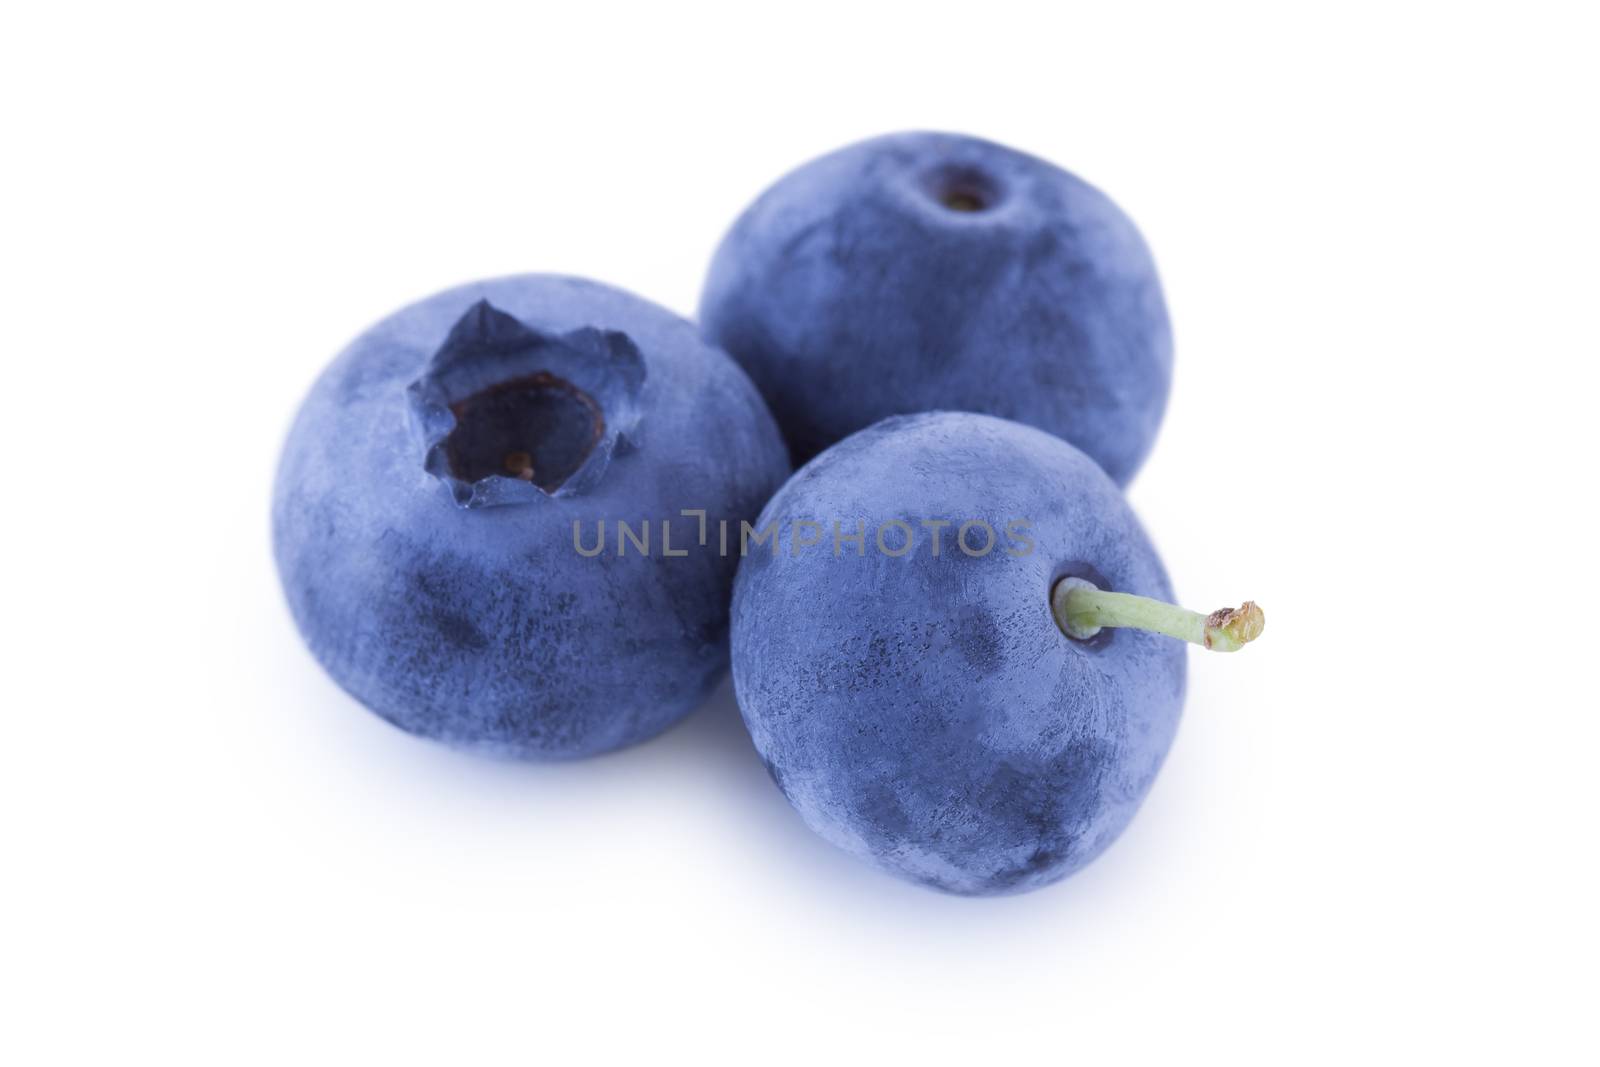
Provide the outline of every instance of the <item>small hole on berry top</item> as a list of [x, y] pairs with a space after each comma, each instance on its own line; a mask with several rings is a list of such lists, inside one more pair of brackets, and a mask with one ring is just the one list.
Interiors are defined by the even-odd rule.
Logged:
[[961, 214], [975, 214], [987, 212], [1001, 200], [1001, 188], [988, 174], [975, 168], [963, 166], [942, 166], [929, 174], [923, 184], [928, 194], [949, 212]]

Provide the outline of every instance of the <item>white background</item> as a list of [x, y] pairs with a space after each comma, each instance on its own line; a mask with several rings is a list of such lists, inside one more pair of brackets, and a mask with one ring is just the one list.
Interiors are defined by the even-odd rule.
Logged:
[[[12, 5], [0, 19], [0, 340], [5, 465], [0, 772], [0, 1058], [12, 1063], [221, 1062], [1074, 1062], [1596, 1062], [1596, 426], [1600, 228], [1595, 27], [1585, 5], [1217, 5], [1010, 5], [967, 4], [341, 5]], [[1057, 160], [1111, 192], [1141, 224], [1163, 269], [1179, 342], [1174, 398], [1155, 455], [1131, 491], [1187, 602], [1204, 609], [1253, 596], [1271, 618], [1263, 641], [1235, 657], [1193, 655], [1185, 725], [1143, 813], [1110, 853], [1065, 884], [1016, 899], [951, 899], [886, 878], [813, 837], [766, 779], [726, 693], [659, 741], [592, 762], [550, 767], [485, 763], [401, 735], [342, 696], [302, 649], [280, 598], [267, 549], [268, 487], [286, 423], [317, 371], [354, 333], [398, 305], [471, 278], [532, 269], [595, 275], [687, 313], [720, 232], [765, 184], [817, 152], [909, 126], [977, 132]]]

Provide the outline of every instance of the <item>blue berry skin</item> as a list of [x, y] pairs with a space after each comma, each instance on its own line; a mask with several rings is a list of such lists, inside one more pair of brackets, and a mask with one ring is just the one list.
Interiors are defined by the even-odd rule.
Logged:
[[[709, 524], [753, 516], [789, 472], [783, 442], [756, 390], [733, 361], [701, 340], [691, 323], [627, 293], [572, 277], [525, 275], [465, 285], [404, 308], [360, 335], [321, 376], [299, 412], [283, 451], [273, 499], [273, 548], [292, 614], [312, 652], [339, 684], [372, 710], [403, 730], [475, 752], [527, 759], [577, 758], [641, 741], [668, 727], [699, 704], [727, 667], [728, 602], [737, 560], [698, 546], [699, 520], [680, 509], [705, 509]], [[614, 522], [653, 525], [651, 554], [616, 551]], [[604, 552], [588, 559], [574, 548], [574, 521], [589, 548], [603, 519], [607, 538]], [[673, 553], [665, 556], [660, 540], [662, 519], [671, 519]]]
[[[905, 879], [962, 895], [1018, 893], [1058, 881], [1094, 858], [1121, 834], [1148, 790], [1175, 735], [1185, 690], [1185, 647], [1174, 640], [1135, 630], [1105, 630], [1087, 643], [1065, 638], [1051, 614], [1048, 595], [1058, 578], [1077, 575], [1104, 588], [1171, 600], [1169, 583], [1156, 553], [1115, 485], [1087, 456], [1056, 438], [1016, 423], [967, 412], [892, 417], [844, 440], [803, 467], [768, 504], [757, 525], [777, 524], [783, 541], [776, 555], [752, 545], [734, 587], [732, 651], [736, 694], [748, 728], [775, 781], [812, 829], [831, 842]], [[970, 556], [958, 547], [958, 523], [985, 520], [998, 535], [988, 554]], [[896, 558], [878, 549], [876, 529], [896, 519], [912, 527], [913, 549]], [[823, 524], [822, 543], [795, 551], [791, 528], [801, 520]], [[845, 536], [865, 528], [864, 554], [847, 540], [834, 555], [834, 521]], [[891, 526], [883, 543], [899, 552], [905, 535]], [[976, 553], [986, 536], [975, 526], [965, 542]], [[1008, 536], [1007, 525], [1017, 519], [1026, 538]], [[953, 524], [938, 531], [921, 523], [942, 518]]]
[[1120, 486], [1132, 478], [1151, 448], [1166, 405], [1173, 363], [1168, 315], [1152, 257], [1131, 220], [1106, 195], [1051, 163], [993, 143], [958, 135], [920, 132], [890, 135], [858, 143], [812, 161], [777, 181], [736, 221], [714, 257], [701, 300], [700, 317], [705, 334], [741, 362], [769, 403], [798, 462], [888, 415], [943, 409], [983, 412], [1026, 423], [1068, 440], [1094, 458]]

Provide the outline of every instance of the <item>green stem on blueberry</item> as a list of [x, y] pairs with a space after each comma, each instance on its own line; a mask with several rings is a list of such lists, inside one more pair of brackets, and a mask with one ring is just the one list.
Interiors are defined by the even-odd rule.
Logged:
[[1051, 609], [1057, 624], [1068, 637], [1083, 640], [1093, 637], [1103, 628], [1128, 627], [1145, 630], [1184, 640], [1215, 651], [1235, 651], [1260, 635], [1264, 628], [1264, 613], [1254, 602], [1246, 601], [1240, 608], [1222, 609], [1205, 615], [1146, 597], [1102, 590], [1084, 579], [1068, 577], [1060, 580], [1051, 593]]

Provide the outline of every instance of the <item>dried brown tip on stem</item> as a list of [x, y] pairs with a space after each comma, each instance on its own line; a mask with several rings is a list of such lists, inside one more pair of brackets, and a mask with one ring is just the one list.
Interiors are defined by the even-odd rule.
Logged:
[[1264, 630], [1265, 620], [1263, 610], [1252, 601], [1247, 601], [1239, 607], [1219, 609], [1206, 617], [1204, 629], [1204, 643], [1207, 648], [1222, 651], [1233, 651], [1259, 637]]

